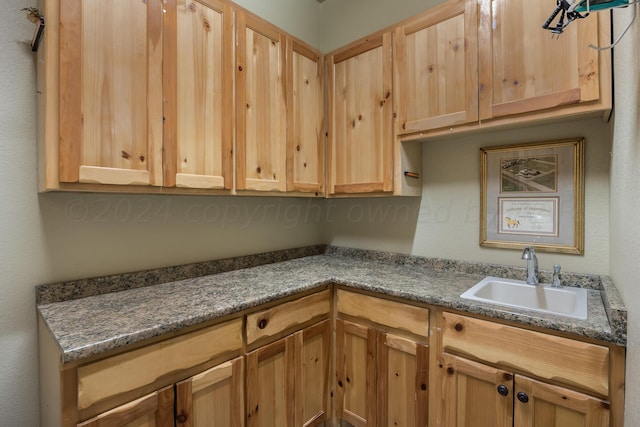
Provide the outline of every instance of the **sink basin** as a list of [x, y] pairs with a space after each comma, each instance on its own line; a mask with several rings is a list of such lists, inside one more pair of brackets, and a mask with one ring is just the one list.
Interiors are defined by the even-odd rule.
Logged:
[[523, 281], [493, 277], [486, 277], [460, 296], [461, 298], [485, 303], [562, 316], [583, 320], [587, 320], [587, 307], [588, 293], [587, 289], [569, 287], [555, 288], [545, 285], [529, 285]]

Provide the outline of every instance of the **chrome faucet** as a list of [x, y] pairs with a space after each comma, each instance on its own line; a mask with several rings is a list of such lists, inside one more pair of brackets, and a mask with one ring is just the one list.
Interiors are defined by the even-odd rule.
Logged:
[[532, 285], [539, 285], [538, 274], [538, 263], [534, 248], [529, 246], [524, 248], [522, 255], [522, 259], [527, 260], [527, 278], [526, 283]]
[[552, 287], [558, 288], [562, 288], [560, 274], [561, 267], [558, 263], [553, 266], [553, 274]]

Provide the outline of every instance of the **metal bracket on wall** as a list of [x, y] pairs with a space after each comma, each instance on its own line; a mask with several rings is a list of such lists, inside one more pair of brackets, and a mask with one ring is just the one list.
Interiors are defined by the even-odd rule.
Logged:
[[20, 10], [26, 12], [26, 16], [29, 21], [37, 25], [31, 43], [32, 52], [37, 52], [44, 31], [45, 25], [45, 20], [38, 9], [34, 7], [27, 7]]

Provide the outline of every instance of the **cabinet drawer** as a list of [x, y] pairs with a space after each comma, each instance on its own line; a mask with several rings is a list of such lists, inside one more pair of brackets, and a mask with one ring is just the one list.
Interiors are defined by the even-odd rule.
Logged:
[[229, 352], [242, 350], [242, 319], [236, 319], [231, 321], [173, 338], [162, 342], [104, 359], [78, 368], [78, 409], [83, 410], [105, 399], [152, 383], [165, 375], [196, 366]]
[[272, 337], [284, 331], [312, 320], [317, 320], [328, 317], [330, 310], [330, 291], [326, 290], [308, 296], [248, 315], [246, 324], [247, 334], [247, 344], [249, 345], [260, 339], [268, 337]]
[[504, 368], [515, 369], [533, 376], [588, 390], [603, 396], [608, 396], [609, 349], [606, 347], [496, 323], [445, 312], [443, 316], [442, 334], [444, 350], [467, 356], [472, 356], [480, 360], [499, 365]]
[[361, 318], [379, 324], [425, 337], [428, 337], [429, 322], [429, 309], [418, 307], [401, 303], [342, 290], [338, 290], [337, 295], [337, 308], [339, 313]]

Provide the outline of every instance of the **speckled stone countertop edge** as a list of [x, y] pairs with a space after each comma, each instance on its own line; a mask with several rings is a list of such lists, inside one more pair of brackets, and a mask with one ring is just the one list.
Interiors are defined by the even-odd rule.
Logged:
[[601, 276], [602, 290], [602, 299], [610, 323], [613, 336], [611, 340], [615, 343], [620, 342], [626, 345], [627, 339], [627, 331], [626, 327], [627, 323], [627, 310], [622, 298], [610, 277], [606, 276]]
[[[428, 304], [567, 333], [626, 346], [626, 309], [610, 278], [591, 275], [563, 274], [563, 281], [590, 289], [590, 300], [602, 299], [596, 318], [605, 319], [592, 322], [575, 322], [514, 310], [501, 309], [496, 306], [467, 302], [459, 298], [459, 289], [454, 287], [444, 296], [422, 290], [412, 290], [416, 279], [427, 273], [435, 276], [431, 282], [457, 280], [467, 286], [483, 276], [511, 277], [525, 270], [514, 267], [476, 263], [470, 263], [356, 249], [330, 247], [325, 250], [319, 246], [289, 251], [261, 257], [256, 271], [249, 258], [242, 262], [249, 266], [222, 273], [159, 284], [152, 289], [144, 290], [134, 286], [125, 287], [124, 292], [112, 291], [113, 295], [99, 293], [96, 297], [74, 303], [74, 299], [55, 302], [38, 302], [38, 310], [48, 328], [47, 320], [56, 318], [60, 323], [49, 329], [57, 340], [65, 364], [204, 323], [271, 302], [330, 284], [335, 284]], [[140, 295], [154, 295], [165, 288], [168, 298], [185, 286], [197, 284], [200, 293], [204, 289], [213, 289], [224, 293], [229, 284], [236, 285], [244, 292], [244, 283], [250, 279], [256, 287], [255, 276], [264, 273], [272, 274], [274, 286], [258, 290], [249, 297], [226, 304], [214, 304], [203, 310], [188, 310], [178, 319], [169, 318], [127, 331], [128, 323], [123, 323], [122, 333], [111, 332], [103, 338], [84, 339], [76, 326], [76, 336], [65, 337], [67, 322], [64, 310], [82, 305], [88, 300], [101, 302], [93, 308], [101, 309], [104, 303], [112, 317], [126, 318], [125, 314], [108, 307], [126, 303], [119, 301], [136, 292]], [[409, 283], [408, 290], [394, 283], [395, 273]], [[290, 271], [296, 272], [293, 278], [278, 285], [279, 277], [287, 276]], [[385, 276], [386, 281], [377, 281], [376, 273]], [[120, 331], [118, 325], [109, 324], [113, 331]], [[310, 272], [304, 271], [307, 265], [311, 265]], [[238, 266], [234, 260], [229, 265]], [[265, 259], [275, 259], [269, 263]]]
[[[284, 290], [279, 293], [275, 293], [268, 297], [251, 300], [246, 300], [241, 304], [230, 305], [207, 311], [205, 315], [186, 316], [172, 322], [163, 322], [153, 327], [143, 329], [130, 333], [119, 335], [107, 340], [92, 342], [86, 345], [76, 346], [68, 349], [61, 346], [59, 340], [57, 344], [60, 351], [62, 364], [67, 364], [98, 355], [130, 345], [139, 343], [168, 334], [177, 332], [193, 326], [197, 326], [250, 309], [258, 307], [271, 302], [298, 294], [305, 291], [312, 291], [333, 284], [332, 280], [321, 280], [312, 284]], [[50, 304], [43, 304], [37, 308], [39, 315], [44, 317], [41, 308]], [[45, 322], [46, 326], [51, 334], [56, 335]]]
[[161, 284], [210, 275], [273, 263], [325, 253], [327, 245], [320, 244], [310, 246], [274, 251], [189, 264], [125, 273], [44, 284], [35, 287], [36, 305], [46, 304], [84, 298], [92, 296]]
[[[469, 274], [475, 274], [484, 277], [489, 276], [505, 278], [526, 278], [526, 268], [488, 263], [463, 261], [396, 253], [335, 246], [328, 246], [325, 253], [326, 255], [378, 262], [391, 263], [397, 265], [415, 266], [429, 269]], [[602, 290], [600, 275], [566, 272], [562, 272], [561, 277], [562, 285], [597, 290]], [[540, 283], [552, 283], [553, 271], [541, 269], [539, 273]]]

